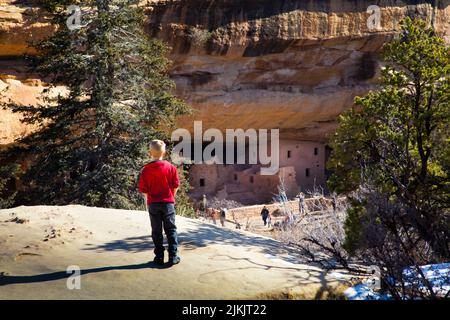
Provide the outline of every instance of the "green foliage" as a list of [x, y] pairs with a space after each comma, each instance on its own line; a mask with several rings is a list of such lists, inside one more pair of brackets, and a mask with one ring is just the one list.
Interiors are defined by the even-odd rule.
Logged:
[[353, 254], [357, 251], [357, 249], [363, 246], [361, 242], [363, 238], [361, 224], [367, 221], [367, 213], [365, 209], [364, 204], [353, 200], [350, 203], [349, 208], [347, 211], [347, 216], [344, 225], [345, 237], [345, 241], [343, 247], [348, 253]]
[[[173, 127], [176, 116], [189, 112], [189, 108], [170, 93], [174, 86], [167, 73], [170, 61], [165, 58], [169, 48], [160, 41], [148, 38], [144, 31], [145, 14], [136, 1], [126, 0], [94, 0], [88, 1], [44, 0], [42, 2], [53, 15], [53, 23], [58, 25], [57, 31], [50, 37], [34, 45], [38, 52], [37, 56], [29, 58], [33, 71], [48, 79], [54, 84], [65, 84], [67, 92], [56, 96], [51, 94], [52, 87], [44, 94], [44, 103], [36, 106], [8, 105], [11, 110], [24, 114], [24, 123], [38, 125], [38, 131], [22, 139], [0, 157], [9, 159], [18, 155], [22, 158], [33, 160], [30, 167], [19, 177], [23, 185], [28, 187], [19, 193], [17, 201], [22, 204], [57, 204], [78, 203], [86, 205], [129, 209], [142, 208], [142, 197], [137, 191], [137, 179], [141, 168], [147, 160], [147, 143], [154, 138], [168, 140], [164, 130]], [[66, 9], [69, 4], [77, 4], [83, 9], [82, 22], [86, 26], [72, 31], [65, 26], [68, 15]]]
[[[385, 45], [383, 54], [386, 65], [382, 72], [382, 83], [381, 88], [355, 100], [356, 106], [341, 116], [339, 120], [340, 125], [332, 141], [333, 153], [327, 167], [335, 172], [330, 181], [330, 188], [338, 192], [350, 193], [365, 188], [382, 195], [388, 205], [402, 206], [400, 211], [407, 214], [401, 220], [432, 247], [438, 256], [449, 257], [450, 226], [449, 222], [450, 202], [450, 138], [449, 134], [450, 106], [450, 52], [443, 39], [439, 38], [424, 21], [407, 18], [402, 23], [403, 34], [397, 39]], [[360, 229], [364, 222], [364, 199], [360, 199], [359, 204], [350, 210], [346, 226], [348, 233], [347, 247], [352, 248], [359, 244]]]
[[14, 204], [14, 200], [16, 195], [16, 193], [8, 190], [8, 184], [13, 182], [15, 177], [19, 172], [19, 167], [15, 165], [4, 165], [0, 167], [0, 209], [9, 208]]
[[193, 218], [195, 217], [195, 212], [192, 204], [187, 194], [191, 187], [188, 180], [187, 176], [187, 171], [182, 166], [178, 167], [178, 172], [180, 180], [180, 187], [176, 197], [176, 205], [177, 215]]

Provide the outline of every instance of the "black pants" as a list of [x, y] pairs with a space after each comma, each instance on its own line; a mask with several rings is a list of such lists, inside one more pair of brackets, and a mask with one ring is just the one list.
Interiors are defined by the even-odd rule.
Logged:
[[149, 208], [149, 212], [152, 230], [152, 238], [155, 247], [154, 252], [157, 257], [163, 257], [164, 253], [163, 238], [162, 230], [164, 229], [168, 242], [168, 248], [169, 256], [172, 257], [177, 255], [177, 248], [178, 244], [177, 233], [175, 222], [175, 208], [173, 203], [166, 203], [160, 202], [150, 204]]
[[262, 219], [264, 223], [264, 226], [266, 226], [268, 217], [268, 215], [262, 215]]

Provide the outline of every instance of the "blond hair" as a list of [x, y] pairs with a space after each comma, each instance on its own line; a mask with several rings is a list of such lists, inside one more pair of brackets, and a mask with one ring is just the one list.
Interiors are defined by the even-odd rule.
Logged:
[[163, 156], [166, 150], [166, 144], [161, 140], [154, 139], [156, 140], [152, 140], [149, 145], [149, 150], [152, 156], [157, 158]]

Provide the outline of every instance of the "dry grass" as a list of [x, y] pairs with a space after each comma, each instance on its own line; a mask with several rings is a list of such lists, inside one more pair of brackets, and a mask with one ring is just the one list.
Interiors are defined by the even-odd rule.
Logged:
[[290, 291], [286, 290], [267, 292], [256, 296], [251, 299], [260, 300], [346, 300], [344, 292], [348, 287], [348, 285], [342, 284], [338, 284], [338, 285], [322, 287], [319, 288], [315, 287], [307, 289], [300, 291]]

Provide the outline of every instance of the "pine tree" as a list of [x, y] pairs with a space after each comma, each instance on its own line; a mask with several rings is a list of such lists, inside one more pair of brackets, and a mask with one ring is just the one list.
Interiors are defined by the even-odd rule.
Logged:
[[[14, 111], [24, 114], [24, 123], [31, 125], [38, 125], [38, 129], [31, 135], [22, 138], [11, 148], [2, 154], [3, 158], [31, 159], [31, 164], [20, 177], [21, 184], [26, 187], [16, 196], [19, 204], [60, 204], [77, 203], [87, 205], [129, 209], [142, 207], [142, 199], [135, 186], [140, 169], [147, 159], [147, 145], [150, 140], [156, 138], [167, 140], [166, 129], [172, 127], [176, 116], [189, 112], [189, 108], [170, 93], [174, 86], [167, 73], [170, 61], [165, 57], [169, 48], [161, 42], [147, 37], [144, 30], [146, 17], [143, 9], [133, 0], [100, 0], [80, 1], [46, 0], [42, 3], [51, 14], [57, 29], [51, 37], [33, 45], [38, 54], [29, 58], [32, 69], [54, 85], [64, 84], [68, 92], [54, 97], [50, 96], [51, 87], [44, 92], [43, 103], [35, 106], [25, 106], [8, 103], [7, 107]], [[73, 30], [69, 29], [66, 24], [69, 14], [66, 7], [76, 3], [82, 10], [82, 26]]]
[[[397, 39], [385, 45], [383, 53], [386, 65], [382, 73], [382, 83], [380, 89], [365, 96], [356, 98], [356, 106], [340, 117], [340, 125], [333, 139], [332, 145], [334, 150], [328, 167], [335, 172], [329, 184], [335, 191], [348, 193], [355, 192], [358, 199], [354, 199], [346, 224], [347, 234], [347, 248], [354, 250], [360, 249], [364, 238], [369, 241], [381, 236], [380, 228], [386, 231], [385, 240], [391, 235], [400, 242], [406, 230], [404, 251], [407, 256], [412, 255], [419, 246], [432, 248], [433, 255], [437, 260], [450, 257], [450, 49], [424, 21], [407, 18], [402, 22], [402, 33]], [[374, 229], [377, 224], [377, 236], [369, 237], [363, 230]], [[385, 245], [386, 241], [381, 241], [380, 245]], [[373, 243], [365, 243], [370, 247]]]

